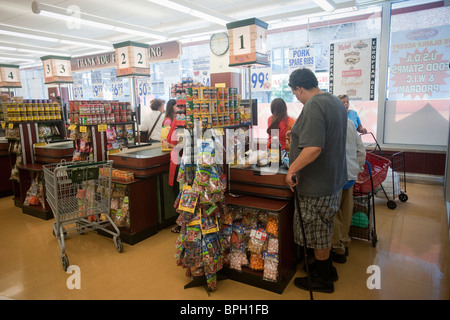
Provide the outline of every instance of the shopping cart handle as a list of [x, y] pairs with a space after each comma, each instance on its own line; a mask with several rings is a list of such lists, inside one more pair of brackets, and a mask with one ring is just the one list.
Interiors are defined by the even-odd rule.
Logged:
[[370, 162], [366, 160], [365, 163], [367, 165], [369, 173], [369, 175], [372, 175], [372, 172]]
[[102, 161], [100, 162], [95, 162], [91, 163], [79, 164], [67, 166], [67, 168], [73, 169], [72, 168], [86, 167], [94, 165], [99, 165], [106, 164], [109, 162], [107, 161]]

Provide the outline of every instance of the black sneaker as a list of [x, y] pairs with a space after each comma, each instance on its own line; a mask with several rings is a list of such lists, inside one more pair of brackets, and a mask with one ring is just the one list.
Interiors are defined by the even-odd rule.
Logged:
[[[331, 281], [335, 282], [338, 281], [339, 277], [337, 271], [337, 269], [333, 266], [331, 266], [330, 273]], [[315, 261], [310, 264], [308, 264], [309, 272], [313, 272], [316, 266], [316, 265]], [[307, 272], [306, 267], [306, 263], [303, 267], [303, 269], [306, 273]]]
[[[329, 293], [333, 293], [334, 291], [334, 285], [332, 281], [327, 282], [321, 279], [317, 276], [316, 272], [311, 272], [311, 283], [312, 291], [316, 292]], [[294, 279], [294, 285], [299, 288], [305, 290], [309, 291], [309, 288], [308, 277], [299, 277]]]
[[330, 253], [332, 261], [338, 263], [345, 263], [346, 261], [346, 255], [344, 254], [338, 254], [332, 251]]

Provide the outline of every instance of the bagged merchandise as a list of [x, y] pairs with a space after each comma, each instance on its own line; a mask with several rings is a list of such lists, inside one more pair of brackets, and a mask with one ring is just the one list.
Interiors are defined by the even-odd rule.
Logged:
[[211, 292], [217, 289], [217, 272], [222, 269], [224, 257], [223, 252], [224, 241], [220, 234], [221, 227], [219, 221], [222, 214], [222, 208], [220, 204], [224, 199], [218, 173], [222, 171], [214, 162], [214, 151], [213, 144], [207, 143], [202, 145], [201, 153], [196, 157], [202, 161], [194, 165], [189, 163], [186, 157], [182, 158], [177, 178], [181, 191], [174, 203], [178, 213], [177, 224], [181, 226], [180, 235], [175, 243], [176, 251], [175, 256], [177, 265], [181, 266], [186, 269], [186, 277], [197, 277], [204, 276], [208, 288]]
[[278, 215], [275, 213], [269, 213], [268, 215], [268, 219], [266, 227], [267, 232], [272, 234], [273, 235], [278, 236]]
[[242, 271], [242, 266], [246, 266], [249, 264], [247, 256], [245, 251], [238, 249], [234, 249], [232, 248], [230, 252], [229, 257], [230, 269], [233, 269], [238, 271]]
[[264, 268], [263, 279], [267, 281], [277, 282], [278, 278], [278, 263], [279, 259], [278, 258], [278, 254], [269, 254], [268, 252], [264, 252], [263, 254], [264, 262]]
[[264, 262], [262, 253], [256, 253], [252, 252], [250, 255], [250, 260], [249, 267], [254, 270], [264, 270]]
[[262, 251], [267, 238], [267, 234], [261, 229], [252, 229], [250, 235], [250, 240], [248, 246], [248, 250], [252, 253], [261, 254]]
[[39, 176], [36, 176], [36, 177], [32, 182], [30, 187], [27, 192], [26, 197], [23, 204], [25, 206], [41, 206], [44, 210], [45, 208], [45, 202], [44, 195], [43, 184]]
[[126, 186], [118, 183], [113, 183], [111, 193], [110, 212], [110, 216], [114, 223], [119, 227], [124, 227], [129, 228], [130, 226], [129, 202], [129, 198], [127, 194], [127, 190]]

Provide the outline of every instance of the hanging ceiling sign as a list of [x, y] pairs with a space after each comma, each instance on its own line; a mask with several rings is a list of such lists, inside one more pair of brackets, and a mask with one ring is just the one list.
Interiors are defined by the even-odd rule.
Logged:
[[242, 67], [250, 65], [269, 65], [269, 61], [267, 49], [267, 32], [268, 24], [256, 18], [253, 18], [226, 24], [229, 34], [229, 67]]
[[43, 62], [44, 76], [44, 84], [65, 83], [73, 83], [73, 80], [71, 68], [71, 57], [55, 56], [45, 56], [40, 58]]
[[146, 44], [138, 43], [136, 42], [129, 41], [125, 42], [114, 44], [116, 60], [117, 75], [118, 77], [129, 76], [150, 76], [149, 61], [149, 52], [148, 54], [149, 46]]
[[71, 59], [71, 68], [73, 72], [78, 71], [86, 71], [95, 69], [106, 68], [111, 68], [116, 67], [115, 54], [114, 50], [111, 52], [105, 53], [80, 57]]
[[149, 45], [149, 62], [151, 63], [171, 60], [175, 60], [179, 58], [181, 54], [181, 46], [180, 42], [176, 41], [167, 42], [153, 45]]
[[0, 87], [5, 88], [22, 88], [21, 84], [19, 70], [19, 65], [0, 64]]

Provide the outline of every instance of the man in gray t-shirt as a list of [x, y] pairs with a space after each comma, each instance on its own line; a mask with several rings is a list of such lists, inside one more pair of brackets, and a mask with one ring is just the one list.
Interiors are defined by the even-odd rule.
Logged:
[[[333, 280], [337, 279], [337, 274], [331, 263], [330, 255], [333, 218], [339, 208], [339, 199], [342, 188], [347, 181], [346, 150], [347, 116], [346, 110], [339, 98], [320, 90], [314, 73], [308, 69], [297, 69], [290, 76], [289, 85], [299, 101], [305, 105], [291, 132], [290, 166], [286, 177], [286, 182], [292, 189], [296, 186], [299, 197], [300, 210], [305, 224], [306, 246], [314, 249], [315, 260], [312, 276], [313, 290], [323, 292], [334, 292]], [[297, 209], [294, 216], [294, 239], [297, 244], [304, 246], [299, 223], [299, 210]], [[300, 288], [308, 290], [308, 278], [296, 278], [293, 283]], [[296, 182], [291, 178], [296, 175]]]

